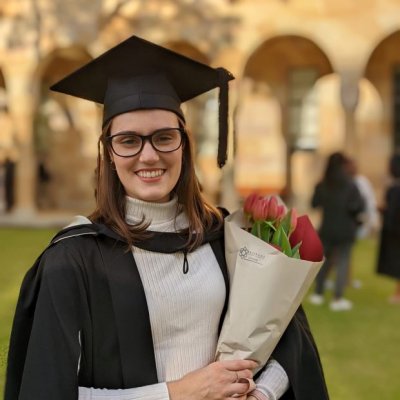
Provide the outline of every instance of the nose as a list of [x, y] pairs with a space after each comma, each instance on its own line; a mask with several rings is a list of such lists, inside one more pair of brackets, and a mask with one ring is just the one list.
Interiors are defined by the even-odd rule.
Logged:
[[149, 141], [146, 141], [140, 154], [139, 160], [143, 162], [147, 162], [147, 163], [151, 162], [155, 162], [159, 160], [159, 155], [158, 153], [153, 147]]

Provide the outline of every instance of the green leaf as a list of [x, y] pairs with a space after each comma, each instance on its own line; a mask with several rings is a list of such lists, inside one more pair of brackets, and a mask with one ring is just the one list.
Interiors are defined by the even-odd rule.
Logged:
[[277, 229], [273, 223], [274, 222], [268, 221], [263, 221], [263, 223], [268, 225], [273, 231], [277, 231], [275, 230]]
[[291, 257], [292, 255], [292, 251], [290, 243], [287, 235], [282, 226], [281, 228], [282, 231], [281, 236], [281, 244], [282, 252], [288, 256]]
[[261, 225], [261, 239], [267, 242], [269, 242], [270, 238], [270, 235], [271, 229], [270, 225], [265, 223], [265, 220]]
[[275, 232], [272, 238], [271, 243], [276, 245], [280, 247], [282, 252], [286, 255], [290, 257], [292, 257], [292, 251], [290, 243], [287, 235], [282, 226], [279, 226]]
[[292, 249], [292, 253], [291, 257], [293, 258], [300, 259], [300, 255], [299, 250], [302, 243], [303, 242], [300, 242], [296, 244]]
[[258, 234], [258, 229], [259, 221], [255, 221], [251, 229], [251, 234], [252, 234], [257, 237], [259, 237]]
[[274, 233], [271, 239], [271, 243], [279, 246], [280, 248], [281, 246], [281, 240], [282, 228], [281, 230], [279, 226]]
[[290, 229], [291, 225], [290, 223], [291, 221], [291, 216], [292, 210], [289, 210], [286, 214], [281, 221], [280, 225], [285, 232], [288, 237]]

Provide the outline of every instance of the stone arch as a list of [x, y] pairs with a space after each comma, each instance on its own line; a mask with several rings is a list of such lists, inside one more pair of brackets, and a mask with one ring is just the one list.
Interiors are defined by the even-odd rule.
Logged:
[[50, 91], [49, 86], [87, 62], [92, 58], [84, 48], [78, 47], [56, 49], [45, 58], [36, 71], [37, 91], [37, 104], [34, 125], [34, 144], [37, 161], [37, 184], [36, 201], [39, 209], [46, 209], [51, 208], [85, 212], [93, 207], [93, 175], [95, 167], [96, 143], [99, 134], [98, 119], [98, 112], [95, 105], [90, 102]]
[[[271, 98], [275, 103], [275, 119], [279, 121], [271, 135], [265, 135], [262, 129], [270, 117], [266, 108], [262, 117], [253, 116], [258, 119], [258, 138], [253, 138], [258, 143], [257, 148], [262, 151], [269, 147], [269, 156], [265, 155], [256, 162], [254, 153], [250, 152], [242, 157], [237, 169], [244, 168], [247, 159], [251, 159], [259, 165], [268, 165], [269, 173], [264, 172], [259, 177], [261, 192], [278, 192], [292, 199], [292, 156], [295, 150], [317, 150], [318, 133], [318, 126], [312, 126], [313, 120], [310, 116], [315, 115], [317, 108], [317, 99], [313, 97], [315, 84], [319, 78], [333, 72], [331, 63], [324, 51], [310, 39], [294, 35], [272, 37], [261, 43], [248, 58], [243, 70], [244, 81], [250, 82], [261, 102], [259, 89], [260, 85], [266, 87], [262, 90], [266, 96], [267, 102], [271, 103]], [[243, 106], [242, 85], [239, 89], [238, 116], [238, 143], [246, 141], [246, 114], [240, 111]], [[305, 135], [299, 129], [300, 125], [312, 132], [309, 136], [308, 143], [301, 147], [299, 140]], [[249, 191], [242, 182], [238, 182], [239, 191], [244, 194]], [[267, 186], [262, 182], [278, 182], [273, 185]], [[251, 172], [254, 177], [257, 170], [253, 168]], [[249, 171], [242, 176], [249, 176]], [[259, 189], [251, 186], [250, 190]], [[276, 144], [270, 146], [271, 141]], [[309, 120], [303, 121], [306, 116]]]
[[[381, 134], [382, 140], [382, 146], [390, 152], [395, 147], [400, 147], [400, 54], [398, 50], [400, 43], [400, 29], [384, 38], [377, 44], [371, 53], [365, 67], [364, 76], [374, 85], [382, 100], [383, 112], [382, 130]], [[387, 152], [386, 157], [390, 156]]]

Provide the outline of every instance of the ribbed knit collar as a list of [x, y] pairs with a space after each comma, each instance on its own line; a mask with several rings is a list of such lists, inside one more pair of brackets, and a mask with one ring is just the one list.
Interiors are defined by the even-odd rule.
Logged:
[[[173, 226], [176, 218], [181, 212], [177, 196], [174, 196], [169, 202], [157, 203], [147, 202], [126, 196], [126, 221], [131, 224], [139, 223], [145, 216], [145, 222], [150, 222], [150, 228], [162, 227], [166, 227], [165, 228]], [[180, 226], [181, 229], [183, 226]]]

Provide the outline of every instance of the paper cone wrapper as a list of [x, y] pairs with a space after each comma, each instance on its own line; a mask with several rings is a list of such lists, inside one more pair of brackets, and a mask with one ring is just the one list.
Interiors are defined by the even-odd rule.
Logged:
[[288, 257], [275, 248], [246, 231], [242, 229], [244, 219], [242, 211], [238, 211], [225, 218], [225, 253], [230, 281], [230, 291], [228, 307], [223, 324], [217, 346], [216, 360], [250, 359], [258, 361], [261, 367], [266, 364], [274, 349], [316, 276], [323, 262], [311, 262]]

